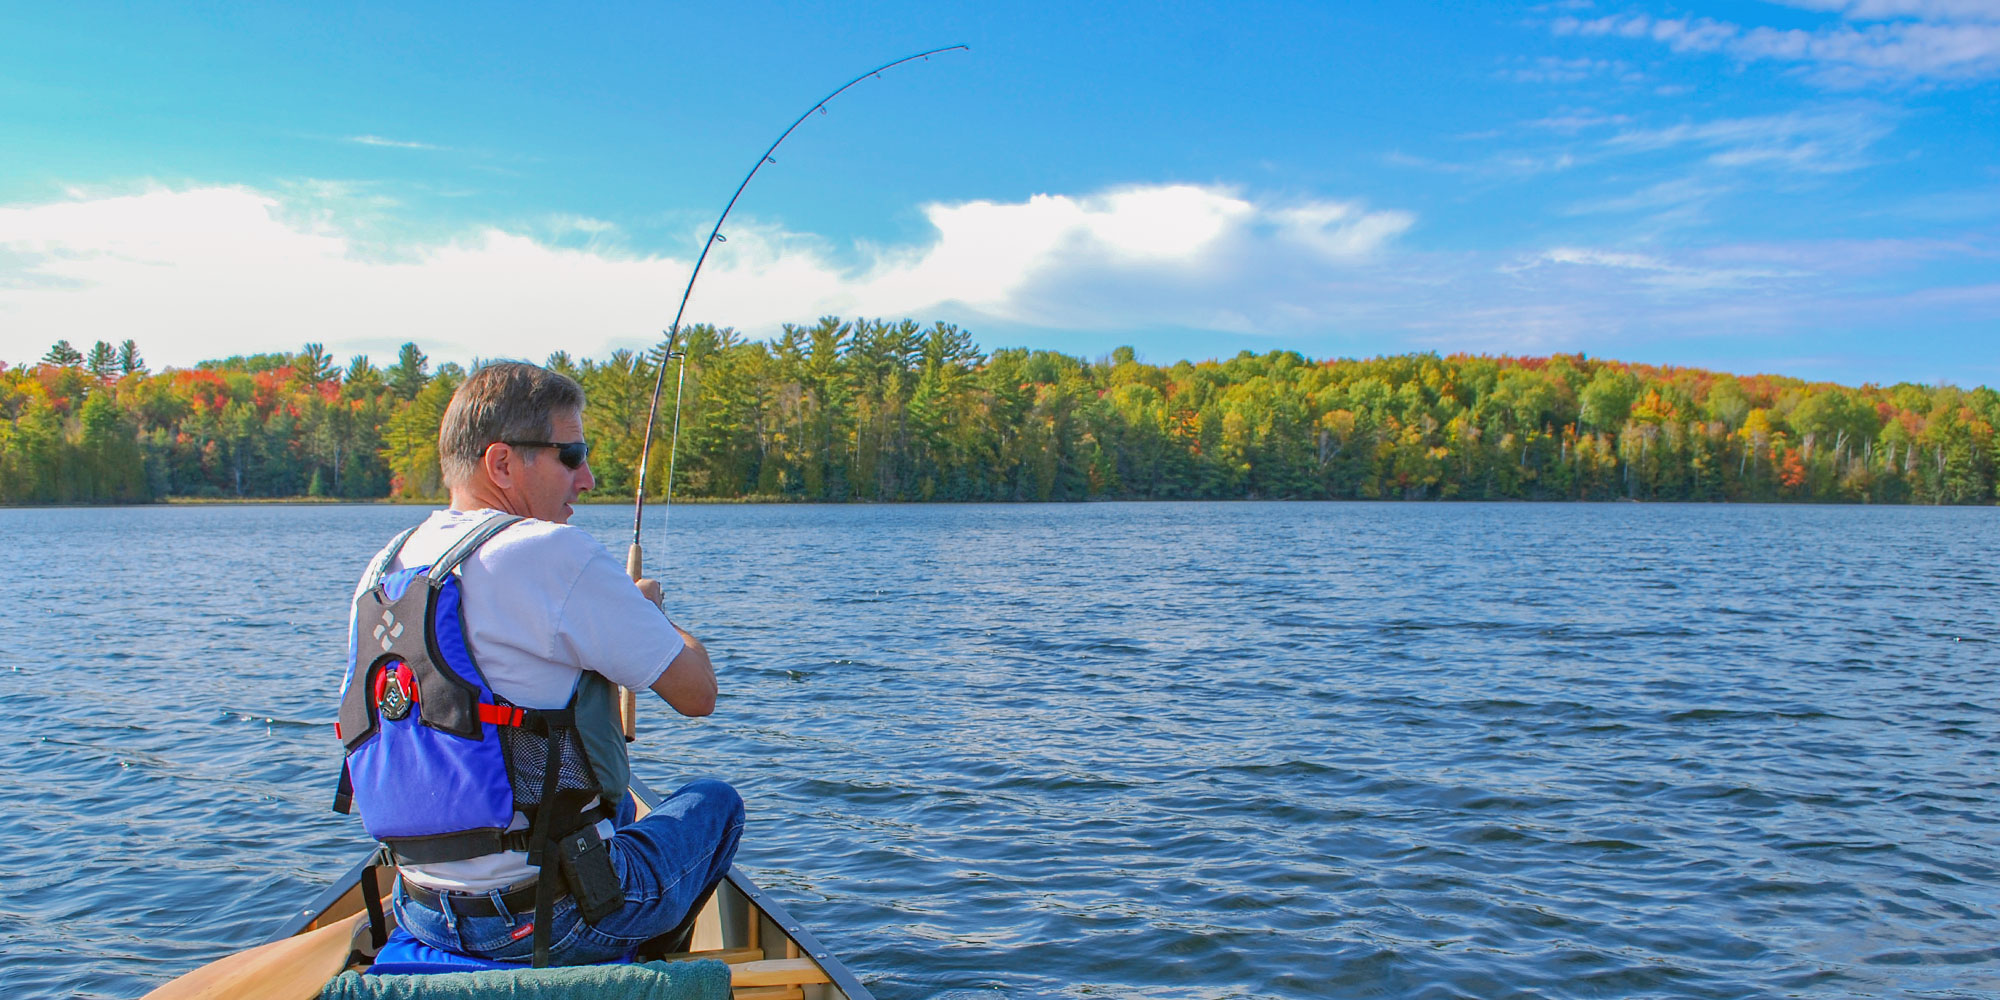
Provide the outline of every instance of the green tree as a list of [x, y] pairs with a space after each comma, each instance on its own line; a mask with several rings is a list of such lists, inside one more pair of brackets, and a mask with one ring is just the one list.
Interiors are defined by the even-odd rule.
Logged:
[[356, 355], [351, 360], [342, 379], [343, 385], [343, 397], [350, 399], [360, 399], [374, 395], [382, 391], [385, 386], [381, 371], [374, 366], [366, 355]]
[[139, 446], [126, 415], [107, 393], [94, 393], [79, 412], [80, 435], [77, 459], [82, 487], [80, 499], [132, 503], [151, 499], [146, 488], [144, 464]]
[[1580, 407], [1579, 418], [1584, 425], [1600, 431], [1616, 432], [1623, 427], [1639, 389], [1638, 380], [1629, 373], [1601, 367], [1579, 394]]
[[102, 382], [111, 380], [118, 374], [116, 350], [108, 343], [100, 340], [94, 343], [84, 363], [84, 367], [94, 378]]
[[437, 446], [439, 427], [453, 387], [448, 387], [442, 379], [426, 384], [409, 404], [397, 409], [387, 422], [383, 437], [383, 451], [390, 473], [390, 487], [396, 496], [413, 499], [441, 498], [443, 491]]
[[117, 360], [118, 370], [124, 376], [148, 374], [148, 370], [134, 340], [126, 339], [119, 345]]
[[339, 369], [320, 343], [312, 342], [305, 344], [300, 352], [293, 359], [294, 376], [305, 386], [317, 386], [335, 378], [339, 374]]
[[42, 358], [42, 363], [59, 367], [76, 367], [83, 363], [84, 355], [70, 344], [66, 338], [56, 342]]
[[406, 400], [414, 400], [430, 381], [428, 370], [428, 357], [413, 343], [404, 343], [399, 350], [398, 363], [387, 371], [387, 382], [396, 395]]

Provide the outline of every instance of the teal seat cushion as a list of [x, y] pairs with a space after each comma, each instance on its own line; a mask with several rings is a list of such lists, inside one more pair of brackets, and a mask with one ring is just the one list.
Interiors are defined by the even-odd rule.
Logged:
[[345, 972], [328, 983], [320, 995], [321, 1000], [573, 1000], [730, 1000], [730, 970], [723, 962], [711, 959], [685, 962], [657, 962], [546, 968], [542, 969], [515, 967], [414, 975]]

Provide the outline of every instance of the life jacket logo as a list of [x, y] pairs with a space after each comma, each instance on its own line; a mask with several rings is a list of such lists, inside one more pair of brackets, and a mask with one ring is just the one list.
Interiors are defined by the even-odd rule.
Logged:
[[404, 625], [396, 620], [392, 611], [384, 610], [382, 614], [382, 624], [377, 625], [373, 631], [373, 635], [380, 643], [381, 649], [385, 652], [389, 650], [393, 642], [404, 633]]
[[378, 709], [381, 717], [392, 720], [399, 720], [408, 715], [413, 703], [409, 687], [410, 677], [407, 667], [400, 663], [395, 663], [384, 670], [378, 698]]

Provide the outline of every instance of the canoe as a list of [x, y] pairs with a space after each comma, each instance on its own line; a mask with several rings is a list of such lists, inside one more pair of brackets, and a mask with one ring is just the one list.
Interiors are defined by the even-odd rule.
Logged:
[[[147, 1000], [310, 1000], [333, 977], [348, 969], [363, 970], [373, 950], [361, 882], [373, 856], [371, 852], [307, 905], [289, 915], [264, 944], [202, 966], [148, 993]], [[697, 919], [687, 952], [667, 956], [667, 960], [718, 959], [730, 965], [732, 991], [736, 1000], [874, 1000], [853, 974], [777, 902], [764, 893], [740, 867], [733, 866]], [[661, 797], [634, 775], [631, 790], [641, 817], [658, 804]], [[375, 873], [385, 906], [394, 877], [392, 868], [378, 868]], [[393, 929], [393, 912], [386, 915]]]

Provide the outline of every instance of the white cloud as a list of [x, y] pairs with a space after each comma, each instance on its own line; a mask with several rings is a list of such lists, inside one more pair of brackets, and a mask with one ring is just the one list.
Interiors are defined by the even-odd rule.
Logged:
[[2000, 21], [2000, 7], [1991, 0], [1777, 0], [1787, 5], [1807, 9], [1835, 12], [1853, 20], [1884, 20], [1904, 18], [1933, 20]]
[[1555, 152], [1506, 152], [1493, 154], [1471, 162], [1455, 162], [1431, 159], [1396, 151], [1384, 155], [1383, 160], [1389, 165], [1440, 173], [1492, 178], [1518, 179], [1569, 170], [1584, 162], [1578, 155], [1566, 150]]
[[1257, 207], [1224, 190], [1181, 185], [1126, 189], [1086, 198], [1037, 194], [1024, 203], [974, 202], [927, 206], [925, 214], [940, 236], [933, 245], [891, 252], [884, 264], [861, 277], [852, 295], [859, 309], [876, 312], [859, 300], [933, 304], [950, 300], [1004, 318], [1021, 318], [1035, 310], [1022, 299], [1030, 284], [1059, 272], [1079, 269], [1173, 271], [1198, 269], [1223, 240], [1239, 232], [1260, 213]]
[[1396, 150], [1391, 150], [1383, 155], [1382, 161], [1391, 166], [1408, 168], [1450, 174], [1462, 174], [1474, 172], [1476, 168], [1469, 164], [1445, 161], [1415, 155]]
[[1604, 213], [1652, 213], [1656, 222], [1692, 221], [1701, 217], [1708, 205], [1716, 199], [1733, 192], [1734, 188], [1699, 177], [1679, 177], [1651, 184], [1629, 194], [1583, 201], [1568, 209], [1568, 213], [1578, 215]]
[[[241, 187], [213, 187], [107, 196], [75, 192], [59, 203], [0, 206], [0, 359], [26, 360], [55, 340], [137, 339], [156, 364], [171, 364], [319, 341], [338, 354], [384, 355], [411, 339], [439, 358], [542, 356], [559, 346], [584, 355], [653, 342], [693, 261], [592, 245], [575, 249], [492, 227], [445, 242], [389, 244], [354, 234], [371, 231], [380, 207], [366, 204], [354, 228], [341, 224], [345, 195], [308, 186], [282, 194]], [[1414, 221], [1409, 214], [1332, 201], [1261, 202], [1220, 186], [1132, 186], [1087, 196], [1039, 195], [1017, 204], [979, 201], [925, 207], [937, 236], [924, 246], [861, 247], [844, 256], [816, 237], [748, 223], [732, 224], [726, 248], [709, 257], [689, 318], [731, 325], [758, 335], [824, 314], [980, 318], [1078, 328], [1210, 323], [1270, 330], [1316, 312], [1318, 289], [1363, 265]], [[602, 220], [563, 217], [553, 227], [596, 237], [615, 232]]]
[[358, 144], [381, 147], [422, 150], [442, 150], [446, 147], [416, 141], [398, 140], [372, 135], [358, 135], [347, 137], [347, 141]]
[[[1707, 207], [1718, 198], [1748, 189], [1768, 190], [1774, 184], [1795, 189], [1820, 184], [1829, 176], [1860, 170], [1880, 163], [1877, 147], [1892, 133], [1899, 113], [1874, 101], [1851, 100], [1790, 113], [1641, 127], [1627, 116], [1602, 114], [1585, 108], [1526, 121], [1514, 134], [1527, 148], [1494, 152], [1467, 162], [1441, 161], [1393, 151], [1384, 158], [1390, 165], [1484, 179], [1518, 179], [1577, 170], [1582, 176], [1567, 187], [1592, 193], [1573, 199], [1565, 212], [1572, 215], [1618, 212], [1653, 212], [1655, 223], [1679, 227], [1708, 220]], [[1590, 191], [1599, 181], [1632, 186], [1617, 194]]]
[[1574, 248], [1558, 248], [1544, 252], [1538, 262], [1565, 264], [1579, 264], [1641, 270], [1663, 271], [1671, 268], [1654, 257], [1642, 254]]
[[[1795, 351], [1848, 343], [1873, 362], [1853, 361], [1840, 377], [1854, 381], [1904, 378], [1919, 357], [1950, 356], [1954, 335], [1940, 331], [1975, 329], [2000, 319], [2000, 300], [1989, 285], [1956, 285], [1909, 279], [1938, 263], [2000, 254], [1990, 242], [1877, 239], [1663, 248], [1573, 245], [1520, 255], [1482, 274], [1475, 261], [1462, 261], [1453, 285], [1460, 294], [1406, 323], [1412, 342], [1446, 350], [1537, 352], [1572, 350], [1627, 357], [1648, 356], [1700, 364], [1705, 349], [1724, 359], [1758, 351]], [[1882, 349], [1882, 330], [1896, 331], [1893, 350]]]
[[1517, 272], [1537, 267], [1561, 265], [1640, 273], [1632, 277], [1651, 290], [1680, 293], [1742, 288], [1754, 284], [1769, 284], [1785, 279], [1811, 277], [1810, 271], [1734, 266], [1718, 266], [1714, 264], [1670, 261], [1654, 255], [1583, 248], [1555, 248], [1526, 263], [1510, 269]]
[[1763, 60], [1804, 65], [1819, 82], [1834, 87], [1856, 87], [1882, 83], [1920, 84], [1991, 79], [2000, 75], [2000, 7], [1989, 0], [1787, 0], [1793, 6], [1839, 14], [1842, 20], [1810, 30], [1744, 26], [1708, 18], [1658, 18], [1643, 13], [1589, 18], [1566, 16], [1551, 21], [1552, 31], [1561, 36], [1649, 39], [1682, 53], [1725, 53], [1745, 62]]
[[1623, 61], [1582, 57], [1578, 58], [1566, 58], [1543, 56], [1535, 59], [1527, 65], [1513, 67], [1500, 72], [1501, 79], [1527, 83], [1576, 83], [1600, 77], [1611, 77], [1624, 82], [1638, 82], [1644, 78]]
[[1352, 258], [1366, 255], [1409, 228], [1415, 220], [1409, 213], [1395, 211], [1367, 212], [1355, 204], [1319, 202], [1275, 211], [1271, 214], [1281, 233], [1290, 240], [1310, 248], [1329, 258]]
[[1629, 116], [1621, 114], [1604, 114], [1591, 111], [1579, 111], [1552, 115], [1523, 122], [1525, 126], [1570, 134], [1601, 127], [1627, 124], [1631, 120]]
[[1878, 109], [1862, 103], [1833, 109], [1682, 124], [1663, 128], [1626, 130], [1608, 140], [1607, 147], [1622, 152], [1661, 150], [1685, 146], [1709, 149], [1708, 163], [1717, 167], [1771, 166], [1810, 173], [1835, 173], [1855, 170], [1872, 163], [1868, 150], [1892, 130]]
[[561, 233], [574, 232], [594, 236], [617, 232], [619, 228], [615, 223], [592, 217], [570, 214], [560, 214], [549, 218], [548, 225], [555, 231]]

